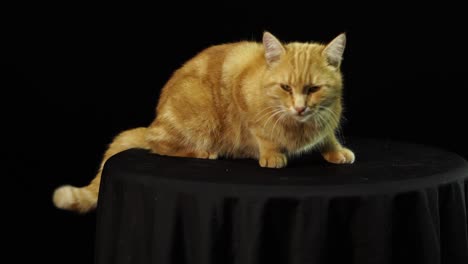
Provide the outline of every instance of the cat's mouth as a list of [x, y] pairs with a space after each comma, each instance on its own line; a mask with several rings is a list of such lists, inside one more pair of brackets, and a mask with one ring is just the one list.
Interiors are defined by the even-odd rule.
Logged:
[[308, 120], [312, 112], [312, 110], [310, 107], [306, 106], [307, 107], [296, 108], [292, 108], [290, 114], [294, 119], [300, 122], [304, 122]]
[[296, 121], [303, 122], [307, 122], [311, 116], [310, 112], [306, 113], [298, 114], [293, 114], [292, 116]]

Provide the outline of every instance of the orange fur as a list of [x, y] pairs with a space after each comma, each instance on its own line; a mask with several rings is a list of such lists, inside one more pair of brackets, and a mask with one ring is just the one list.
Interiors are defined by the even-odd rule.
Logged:
[[342, 110], [342, 92], [343, 86], [340, 66], [346, 38], [343, 33], [327, 45], [315, 43], [296, 43], [282, 44], [270, 33], [264, 32], [263, 43], [242, 42], [213, 46], [201, 52], [176, 71], [163, 88], [160, 96], [155, 119], [148, 128], [142, 128], [126, 131], [117, 136], [106, 152], [99, 171], [89, 186], [81, 188], [63, 186], [55, 191], [53, 201], [57, 207], [80, 212], [87, 212], [96, 206], [102, 166], [108, 158], [117, 153], [130, 148], [146, 148], [157, 154], [181, 157], [209, 158], [214, 159], [220, 156], [235, 158], [257, 158], [261, 167], [280, 168], [286, 166], [289, 157], [303, 153], [317, 147], [327, 161], [335, 163], [354, 163], [354, 154], [339, 143], [335, 136], [335, 131], [339, 127]]

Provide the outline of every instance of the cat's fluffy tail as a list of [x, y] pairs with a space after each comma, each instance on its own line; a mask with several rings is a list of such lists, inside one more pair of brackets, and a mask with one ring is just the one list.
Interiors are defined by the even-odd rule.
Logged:
[[68, 185], [62, 186], [56, 189], [53, 195], [53, 203], [58, 208], [83, 213], [88, 212], [96, 208], [97, 204], [102, 169], [106, 161], [112, 156], [127, 149], [136, 148], [150, 149], [145, 139], [145, 136], [147, 128], [141, 127], [125, 131], [116, 136], [106, 151], [100, 167], [95, 177], [88, 186], [82, 187], [75, 187]]

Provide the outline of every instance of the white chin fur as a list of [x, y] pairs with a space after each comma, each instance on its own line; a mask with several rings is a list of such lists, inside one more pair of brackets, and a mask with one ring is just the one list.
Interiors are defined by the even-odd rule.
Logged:
[[310, 115], [301, 116], [295, 115], [294, 114], [294, 119], [295, 119], [300, 122], [307, 122], [309, 120], [310, 116]]

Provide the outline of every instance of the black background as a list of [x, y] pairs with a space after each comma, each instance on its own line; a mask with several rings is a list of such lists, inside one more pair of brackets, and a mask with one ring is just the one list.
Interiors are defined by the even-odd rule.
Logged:
[[329, 41], [342, 32], [346, 32], [348, 39], [343, 65], [345, 81], [345, 118], [342, 131], [345, 138], [356, 136], [397, 139], [432, 145], [453, 151], [468, 159], [465, 91], [468, 87], [467, 46], [465, 26], [468, 22], [461, 6], [444, 5], [392, 6], [381, 4], [370, 4], [359, 6], [326, 6], [282, 2], [255, 7], [238, 3], [194, 6], [179, 3], [161, 6], [139, 6], [135, 4], [83, 5], [68, 4], [13, 7], [2, 8], [1, 39], [3, 48], [1, 53], [2, 143], [7, 146], [7, 175], [2, 175], [13, 183], [5, 183], [4, 216], [8, 223], [5, 227], [6, 241], [19, 264], [31, 259], [53, 263], [93, 263], [95, 212], [82, 216], [54, 209], [51, 202], [52, 190], [62, 184], [85, 185], [93, 178], [102, 154], [114, 135], [125, 129], [147, 125], [152, 121], [160, 89], [175, 69], [202, 49], [210, 45], [241, 40], [260, 40], [263, 31], [268, 30], [283, 41]]

